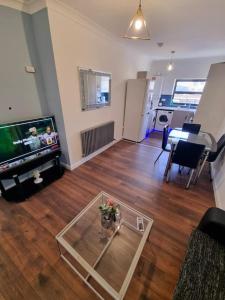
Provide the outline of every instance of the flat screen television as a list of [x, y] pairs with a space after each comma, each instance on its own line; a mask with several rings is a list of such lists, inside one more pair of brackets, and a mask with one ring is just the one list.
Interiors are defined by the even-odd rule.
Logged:
[[54, 117], [50, 116], [36, 119], [10, 123], [0, 125], [0, 172], [3, 172], [10, 168], [17, 166], [31, 160], [35, 159], [39, 156], [48, 154], [49, 153], [60, 149], [60, 146], [58, 134]]

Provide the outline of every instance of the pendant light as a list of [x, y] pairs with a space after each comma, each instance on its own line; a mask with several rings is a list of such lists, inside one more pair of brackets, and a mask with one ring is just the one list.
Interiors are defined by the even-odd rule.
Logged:
[[167, 71], [171, 72], [174, 68], [173, 56], [175, 53], [175, 51], [171, 51], [171, 55], [170, 60], [167, 66]]
[[140, 0], [139, 5], [139, 6], [136, 13], [132, 19], [130, 23], [127, 31], [124, 37], [126, 38], [133, 39], [150, 40], [150, 38], [149, 31], [148, 31], [145, 19], [143, 15], [142, 8], [141, 0]]

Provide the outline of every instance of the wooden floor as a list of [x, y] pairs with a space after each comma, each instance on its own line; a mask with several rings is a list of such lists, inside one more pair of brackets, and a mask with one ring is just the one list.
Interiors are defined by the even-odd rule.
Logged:
[[178, 176], [176, 167], [174, 168], [169, 185], [164, 182], [163, 175], [167, 157], [165, 152], [154, 168], [153, 162], [161, 150], [154, 147], [148, 147], [122, 141], [72, 172], [67, 171], [62, 178], [28, 200], [22, 203], [9, 203], [0, 198], [0, 300], [35, 299], [55, 300], [60, 299], [96, 300], [96, 296], [81, 281], [59, 257], [55, 236], [66, 224], [88, 204], [96, 194], [103, 190], [109, 193], [154, 219], [153, 227], [149, 241], [144, 248], [142, 256], [125, 298], [127, 300], [172, 299], [173, 291], [179, 274], [179, 270], [184, 257], [189, 236], [192, 230], [198, 223], [201, 217], [208, 207], [214, 206], [214, 199], [211, 185], [206, 171], [201, 178], [198, 184], [187, 191], [183, 188], [187, 179], [185, 175]]
[[144, 139], [141, 143], [142, 144], [156, 147], [161, 148], [162, 142], [162, 134], [163, 134], [162, 132], [154, 131], [155, 132], [151, 132], [148, 137]]

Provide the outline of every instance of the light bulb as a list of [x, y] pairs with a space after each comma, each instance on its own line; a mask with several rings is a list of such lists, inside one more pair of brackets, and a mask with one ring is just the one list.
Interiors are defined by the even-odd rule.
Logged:
[[167, 67], [168, 72], [169, 71], [172, 71], [173, 69], [173, 64], [171, 63], [169, 63]]
[[141, 29], [143, 25], [143, 21], [139, 19], [136, 20], [134, 25], [136, 30], [140, 30]]

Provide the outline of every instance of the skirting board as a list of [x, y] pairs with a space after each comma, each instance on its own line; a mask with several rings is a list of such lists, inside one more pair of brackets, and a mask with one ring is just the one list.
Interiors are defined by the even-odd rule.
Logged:
[[219, 196], [219, 192], [218, 194], [217, 189], [215, 185], [215, 182], [214, 181], [212, 182], [214, 194], [216, 207], [223, 209], [224, 209], [224, 208], [221, 203], [220, 197]]
[[83, 158], [77, 162], [72, 165], [68, 165], [68, 164], [62, 162], [61, 164], [67, 169], [71, 171], [75, 169], [86, 162], [99, 154], [103, 152], [115, 144], [122, 140], [123, 139], [118, 139], [120, 140], [115, 140], [107, 145], [96, 151], [88, 156], [84, 158]]
[[[222, 204], [221, 198], [220, 196], [217, 189], [216, 184], [214, 179], [212, 182], [212, 183], [214, 194], [216, 207], [220, 208], [224, 210], [225, 210], [224, 204], [223, 206]], [[215, 177], [215, 169], [213, 164], [211, 164], [212, 179], [213, 178]]]

